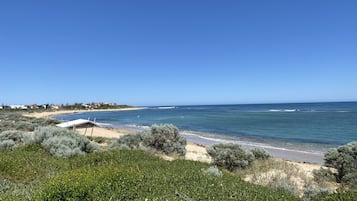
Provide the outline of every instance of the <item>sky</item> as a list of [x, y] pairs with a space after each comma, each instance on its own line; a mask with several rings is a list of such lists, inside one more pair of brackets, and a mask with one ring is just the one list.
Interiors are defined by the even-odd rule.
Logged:
[[91, 102], [113, 102], [138, 106], [155, 105], [239, 104], [246, 103], [317, 102], [324, 101], [357, 101], [357, 1], [339, 0], [215, 0], [141, 0], [63, 0], [59, 1], [15, 0], [0, 0], [0, 104], [60, 103]]

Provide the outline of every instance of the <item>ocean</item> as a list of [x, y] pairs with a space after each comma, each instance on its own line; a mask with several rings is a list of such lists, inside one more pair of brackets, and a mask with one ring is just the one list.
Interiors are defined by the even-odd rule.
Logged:
[[285, 149], [312, 152], [322, 153], [333, 147], [357, 140], [357, 102], [335, 102], [333, 103], [302, 103], [280, 104], [249, 104], [227, 105], [206, 105], [184, 106], [148, 107], [142, 110], [107, 112], [91, 112], [57, 116], [56, 118], [62, 120], [71, 120], [81, 118], [94, 120], [99, 123], [108, 124], [114, 127], [118, 127], [130, 129], [141, 130], [155, 124], [173, 124], [179, 128], [184, 136], [190, 140], [207, 145], [222, 142], [239, 142], [247, 144], [257, 144], [262, 147], [277, 147]]

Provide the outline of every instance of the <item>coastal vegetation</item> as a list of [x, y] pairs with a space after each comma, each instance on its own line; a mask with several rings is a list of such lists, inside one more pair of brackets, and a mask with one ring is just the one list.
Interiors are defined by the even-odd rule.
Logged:
[[95, 152], [100, 150], [98, 143], [91, 141], [86, 137], [74, 131], [71, 131], [63, 128], [53, 127], [40, 127], [35, 130], [33, 138], [33, 143], [41, 145], [45, 149], [50, 153], [55, 156], [62, 157], [70, 157], [82, 155], [89, 153]]
[[[0, 200], [325, 200], [356, 200], [357, 194], [353, 185], [347, 189], [335, 182], [337, 190], [335, 194], [326, 188], [325, 183], [315, 181], [307, 176], [296, 166], [288, 162], [276, 159], [272, 159], [268, 153], [261, 149], [245, 150], [240, 146], [235, 144], [215, 145], [207, 148], [207, 152], [212, 156], [213, 164], [184, 160], [180, 157], [186, 153], [186, 140], [180, 136], [178, 129], [172, 125], [154, 125], [148, 130], [114, 140], [110, 146], [98, 146], [97, 142], [107, 144], [110, 140], [100, 137], [85, 137], [73, 131], [52, 127], [54, 121], [28, 118], [15, 113], [7, 114], [2, 114], [1, 122], [22, 121], [27, 121], [36, 128], [32, 130], [16, 130], [5, 124], [0, 133]], [[352, 175], [340, 180], [351, 185], [356, 168], [355, 163], [355, 143], [351, 143], [330, 151], [325, 155], [326, 165], [338, 169], [334, 172], [331, 168], [333, 178], [338, 179], [340, 174], [338, 168], [344, 166], [341, 170], [344, 175]], [[170, 162], [159, 157], [161, 153], [172, 156], [177, 159]]]
[[254, 160], [266, 160], [271, 156], [265, 150], [256, 148], [252, 150], [244, 150], [241, 145], [230, 143], [225, 144], [217, 144], [207, 147], [207, 152], [212, 158], [213, 164], [218, 166], [223, 167], [231, 171], [248, 167], [252, 164]]
[[57, 120], [51, 119], [47, 119], [30, 117], [22, 115], [22, 113], [18, 112], [12, 112], [0, 111], [0, 132], [4, 131], [13, 130], [23, 131], [27, 132], [31, 132], [35, 130], [35, 128], [42, 126], [53, 126], [59, 123], [61, 123]]
[[325, 155], [325, 166], [331, 168], [322, 168], [319, 170], [314, 172], [316, 180], [321, 183], [332, 180], [340, 184], [342, 188], [351, 189], [357, 189], [357, 142], [352, 142], [341, 146], [337, 148], [330, 149]]
[[111, 148], [126, 149], [133, 149], [152, 150], [156, 151], [161, 152], [167, 155], [173, 154], [177, 154], [181, 156], [184, 156], [186, 152], [186, 147], [185, 149], [187, 143], [186, 139], [181, 136], [177, 127], [173, 125], [169, 124], [165, 124], [163, 125], [154, 125], [149, 129], [143, 131], [136, 134], [132, 134], [124, 136], [114, 141], [110, 146]]

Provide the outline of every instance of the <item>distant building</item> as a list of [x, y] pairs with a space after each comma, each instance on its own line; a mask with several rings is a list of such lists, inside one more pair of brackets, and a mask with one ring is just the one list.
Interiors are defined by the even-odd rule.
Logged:
[[29, 109], [37, 109], [40, 107], [36, 104], [31, 104], [27, 106]]
[[10, 109], [28, 109], [26, 105], [10, 105]]
[[62, 107], [59, 105], [51, 105], [51, 109], [58, 110]]

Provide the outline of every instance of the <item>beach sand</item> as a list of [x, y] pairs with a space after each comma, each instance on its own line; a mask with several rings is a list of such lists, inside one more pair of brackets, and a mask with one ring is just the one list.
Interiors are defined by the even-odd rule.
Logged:
[[92, 112], [111, 111], [123, 111], [136, 110], [140, 110], [144, 108], [132, 107], [132, 108], [128, 108], [112, 109], [101, 109], [83, 110], [65, 110], [51, 111], [39, 112], [27, 113], [23, 113], [24, 116], [39, 118], [51, 118], [55, 116], [67, 114], [71, 114], [88, 112]]

